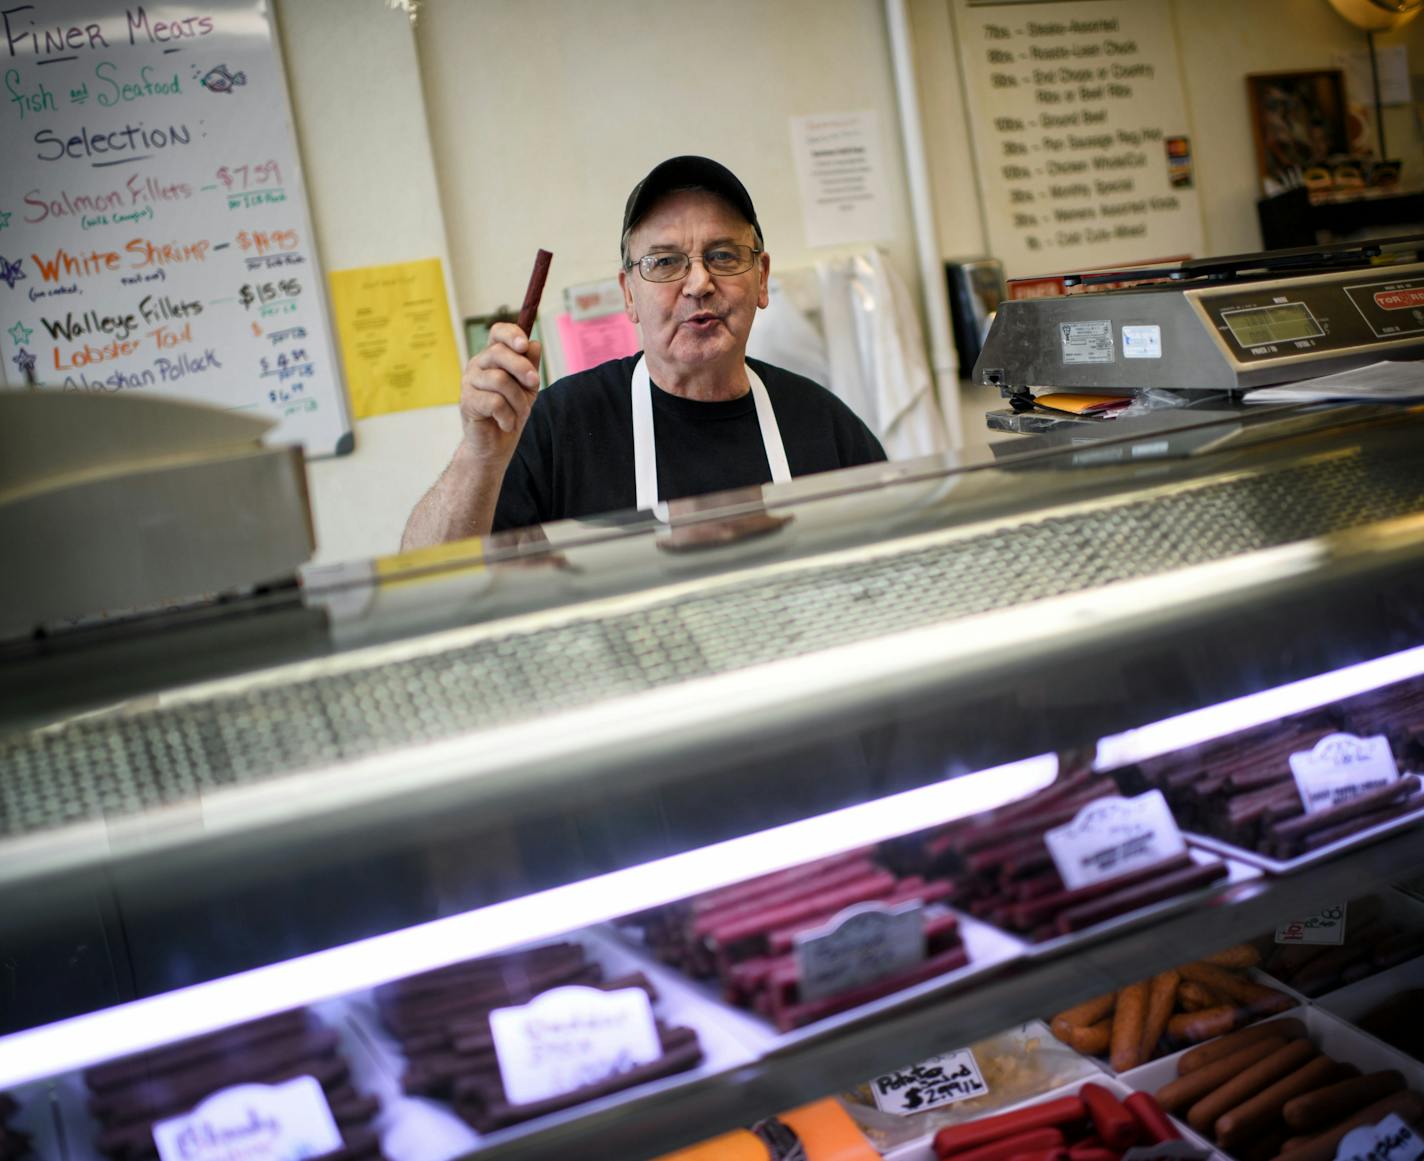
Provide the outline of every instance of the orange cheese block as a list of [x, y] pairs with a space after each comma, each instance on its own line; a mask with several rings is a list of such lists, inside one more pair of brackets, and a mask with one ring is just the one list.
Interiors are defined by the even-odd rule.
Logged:
[[782, 1113], [779, 1119], [795, 1131], [804, 1146], [807, 1161], [881, 1161], [881, 1155], [867, 1140], [844, 1107], [833, 1098], [828, 1098]]

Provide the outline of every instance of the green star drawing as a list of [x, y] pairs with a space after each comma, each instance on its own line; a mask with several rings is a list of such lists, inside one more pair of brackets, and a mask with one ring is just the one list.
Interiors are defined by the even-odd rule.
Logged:
[[29, 341], [32, 334], [33, 330], [24, 326], [22, 322], [17, 322], [13, 327], [9, 329], [8, 333], [13, 342], [18, 346], [23, 345]]
[[10, 218], [13, 213], [6, 211], [0, 211], [0, 229], [4, 229], [8, 227]]

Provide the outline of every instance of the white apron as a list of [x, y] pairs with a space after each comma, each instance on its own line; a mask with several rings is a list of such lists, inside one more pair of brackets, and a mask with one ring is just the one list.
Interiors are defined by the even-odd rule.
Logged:
[[[667, 522], [666, 505], [660, 502], [658, 495], [656, 454], [653, 424], [652, 386], [645, 359], [640, 359], [634, 369], [631, 385], [632, 423], [635, 468], [636, 508], [653, 511], [660, 521]], [[773, 482], [782, 483], [791, 479], [784, 448], [768, 392], [756, 372], [744, 364], [755, 408], [766, 456]]]

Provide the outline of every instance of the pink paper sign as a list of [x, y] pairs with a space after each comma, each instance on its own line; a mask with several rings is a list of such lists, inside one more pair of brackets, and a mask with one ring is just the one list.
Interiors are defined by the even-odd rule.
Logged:
[[641, 342], [634, 324], [623, 313], [611, 314], [584, 320], [575, 320], [567, 313], [557, 316], [556, 322], [563, 353], [566, 374], [581, 371], [612, 359], [621, 358], [635, 353], [641, 349]]

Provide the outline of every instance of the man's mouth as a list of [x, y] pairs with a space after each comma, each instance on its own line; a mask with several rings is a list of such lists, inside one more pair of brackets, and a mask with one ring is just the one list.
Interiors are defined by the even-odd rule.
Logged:
[[711, 312], [699, 312], [684, 320], [684, 325], [694, 330], [701, 331], [709, 330], [721, 323], [721, 317]]

